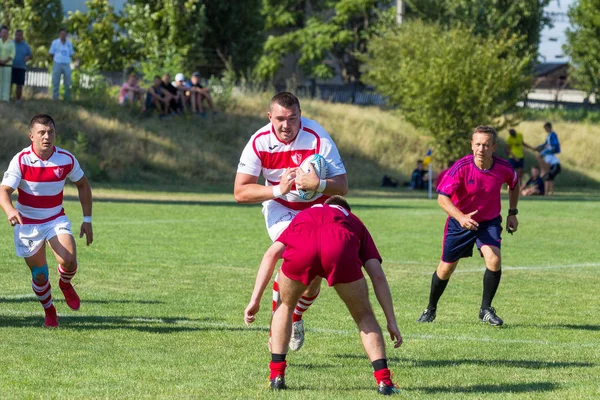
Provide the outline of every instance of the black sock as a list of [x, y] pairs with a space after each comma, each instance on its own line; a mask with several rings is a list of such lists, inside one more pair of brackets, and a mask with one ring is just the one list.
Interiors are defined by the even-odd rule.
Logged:
[[429, 302], [427, 308], [431, 310], [437, 308], [437, 304], [445, 289], [450, 279], [443, 280], [438, 277], [437, 272], [434, 272], [432, 277]]
[[374, 371], [377, 371], [386, 368], [388, 368], [387, 361], [387, 359], [383, 358], [385, 359], [379, 359], [372, 362], [372, 365], [374, 369]]
[[502, 273], [501, 270], [495, 272], [490, 270], [486, 268], [484, 275], [483, 282], [483, 292], [481, 308], [484, 309], [490, 307], [499, 285]]
[[286, 361], [286, 354], [273, 354], [272, 352], [271, 356], [272, 360], [270, 361], [275, 362], [282, 362]]

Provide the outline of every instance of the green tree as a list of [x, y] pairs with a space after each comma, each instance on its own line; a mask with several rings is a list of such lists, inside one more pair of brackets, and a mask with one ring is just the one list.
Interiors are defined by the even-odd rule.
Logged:
[[459, 158], [467, 153], [472, 129], [477, 125], [494, 123], [504, 114], [515, 110], [517, 101], [530, 86], [530, 80], [525, 73], [531, 61], [531, 56], [520, 57], [518, 49], [519, 39], [515, 34], [502, 37], [479, 37], [463, 26], [446, 30], [436, 24], [427, 24], [417, 20], [408, 22], [396, 29], [391, 29], [370, 41], [368, 55], [365, 60], [367, 69], [365, 80], [376, 87], [378, 91], [388, 97], [390, 103], [401, 108], [403, 114], [410, 123], [427, 131], [432, 136], [436, 159], [443, 161]]
[[32, 66], [45, 67], [49, 65], [50, 59], [48, 52], [51, 42], [58, 37], [59, 30], [63, 23], [64, 18], [62, 4], [60, 0], [2, 0], [0, 7], [0, 23], [9, 26], [12, 34], [17, 29], [21, 29], [24, 31], [25, 39], [31, 47], [33, 55]]
[[125, 39], [117, 27], [121, 24], [121, 18], [114, 12], [114, 8], [109, 4], [108, 0], [87, 0], [87, 12], [77, 11], [69, 14], [67, 21], [68, 31], [73, 34], [73, 41], [83, 69], [97, 71], [121, 71], [128, 63], [129, 53], [125, 45]]
[[544, 14], [544, 9], [552, 0], [522, 0], [518, 1], [510, 0], [405, 0], [407, 7], [407, 15], [409, 19], [415, 17], [424, 21], [438, 23], [445, 28], [449, 28], [459, 25], [469, 28], [473, 33], [483, 36], [501, 36], [507, 31], [525, 39], [516, 44], [519, 49], [519, 54], [523, 55], [532, 54], [537, 55], [541, 30], [550, 23], [550, 19]]
[[204, 54], [202, 43], [206, 28], [205, 9], [200, 0], [130, 0], [125, 6], [125, 11], [123, 19], [123, 27], [127, 35], [126, 47], [132, 58], [154, 66], [154, 70], [173, 73], [186, 70], [190, 71], [203, 62]]
[[355, 82], [360, 80], [361, 72], [361, 63], [357, 55], [365, 52], [369, 38], [376, 30], [380, 20], [391, 14], [389, 10], [385, 12], [380, 9], [383, 3], [390, 3], [373, 0], [343, 0], [297, 1], [289, 0], [283, 1], [265, 0], [263, 10], [266, 20], [266, 27], [271, 33], [265, 42], [262, 55], [257, 64], [256, 73], [261, 79], [271, 79], [282, 66], [282, 59], [289, 54], [299, 54], [298, 63], [309, 76], [326, 79], [333, 77], [337, 68], [346, 82]]
[[254, 67], [260, 54], [265, 37], [264, 32], [265, 21], [261, 12], [262, 0], [248, 0], [232, 2], [217, 0], [203, 0], [206, 11], [207, 28], [203, 43], [207, 57], [220, 58], [219, 69], [230, 59], [233, 68], [238, 74], [246, 72]]
[[579, 2], [570, 7], [568, 14], [572, 28], [568, 28], [566, 32], [567, 43], [564, 47], [566, 54], [570, 56], [574, 67], [571, 72], [576, 87], [586, 92], [588, 99], [591, 94], [600, 95], [600, 0], [579, 0]]

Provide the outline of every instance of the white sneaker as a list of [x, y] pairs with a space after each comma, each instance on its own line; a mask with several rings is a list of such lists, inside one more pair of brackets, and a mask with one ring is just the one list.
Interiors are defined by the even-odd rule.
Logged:
[[298, 351], [303, 346], [304, 340], [304, 325], [303, 320], [292, 323], [292, 332], [290, 341], [289, 346], [290, 350], [294, 351]]

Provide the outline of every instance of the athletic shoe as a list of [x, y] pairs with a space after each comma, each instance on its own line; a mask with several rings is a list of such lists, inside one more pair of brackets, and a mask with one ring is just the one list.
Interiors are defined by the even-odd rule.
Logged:
[[269, 386], [271, 390], [283, 390], [287, 388], [285, 384], [285, 378], [281, 375], [277, 375], [274, 379], [269, 379], [270, 383], [270, 386]]
[[481, 322], [487, 322], [492, 326], [499, 326], [503, 325], [503, 320], [499, 317], [498, 317], [494, 308], [492, 307], [487, 307], [489, 308], [481, 309], [479, 314], [479, 318]]
[[386, 395], [400, 394], [400, 389], [394, 384], [390, 385], [386, 385], [383, 381], [381, 381], [378, 386], [377, 390], [379, 394]]
[[59, 279], [59, 286], [63, 293], [67, 304], [71, 309], [75, 311], [79, 310], [80, 306], [80, 299], [76, 292], [71, 283], [66, 283]]
[[422, 323], [427, 322], [432, 322], [435, 320], [436, 316], [436, 310], [435, 308], [433, 309], [425, 309], [421, 315], [416, 321]]
[[303, 346], [304, 340], [304, 324], [302, 319], [292, 324], [292, 332], [290, 341], [289, 346], [290, 350], [294, 351], [298, 351]]
[[46, 328], [58, 328], [59, 326], [58, 318], [56, 310], [54, 306], [55, 305], [53, 305], [48, 308], [44, 309], [45, 313], [45, 318], [43, 327]]

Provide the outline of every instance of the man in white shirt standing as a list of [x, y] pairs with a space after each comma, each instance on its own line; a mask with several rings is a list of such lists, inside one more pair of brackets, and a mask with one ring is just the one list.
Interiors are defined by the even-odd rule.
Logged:
[[54, 40], [50, 46], [49, 53], [53, 58], [52, 84], [53, 94], [52, 96], [53, 100], [57, 100], [59, 96], [59, 88], [61, 76], [62, 74], [64, 81], [64, 99], [66, 100], [70, 99], [71, 77], [71, 64], [74, 53], [73, 45], [71, 41], [67, 40], [67, 32], [65, 28], [61, 28], [59, 32], [59, 38]]

